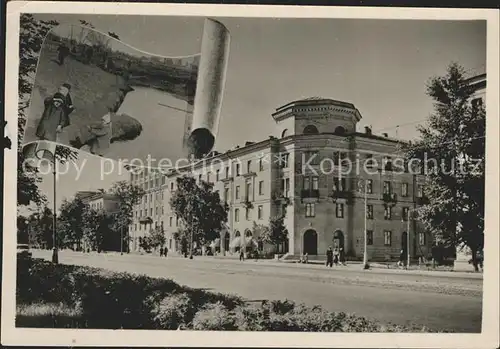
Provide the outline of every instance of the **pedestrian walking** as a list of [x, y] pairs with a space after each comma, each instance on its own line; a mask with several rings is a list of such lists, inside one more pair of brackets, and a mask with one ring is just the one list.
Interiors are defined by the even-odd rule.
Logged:
[[70, 52], [68, 47], [63, 43], [61, 43], [58, 47], [57, 52], [58, 50], [58, 63], [61, 67], [64, 63], [65, 58], [69, 55]]
[[339, 253], [339, 258], [340, 264], [345, 266], [346, 265], [345, 252], [343, 248], [340, 248]]
[[166, 246], [164, 249], [164, 254], [163, 252], [164, 257], [167, 257], [168, 252], [168, 248]]
[[327, 259], [326, 266], [332, 267], [333, 265], [333, 251], [331, 246], [328, 247], [326, 254]]
[[240, 249], [239, 257], [240, 261], [244, 261], [244, 250], [242, 249]]
[[403, 248], [400, 252], [399, 263], [398, 261], [398, 266], [400, 266], [400, 267], [404, 265], [405, 261], [405, 254]]
[[336, 247], [334, 251], [333, 252], [333, 265], [334, 263], [337, 267], [339, 260], [339, 251], [337, 247]]
[[163, 247], [160, 247], [160, 257], [162, 257], [164, 253], [164, 251]]

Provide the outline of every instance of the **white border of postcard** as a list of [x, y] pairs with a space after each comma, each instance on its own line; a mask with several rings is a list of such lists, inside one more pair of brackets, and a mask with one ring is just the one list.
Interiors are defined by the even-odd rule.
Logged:
[[[499, 16], [497, 10], [477, 9], [342, 7], [323, 7], [169, 4], [113, 3], [21, 1], [12, 1], [7, 4], [7, 17], [5, 93], [5, 113], [12, 136], [13, 149], [4, 151], [5, 160], [3, 248], [2, 313], [1, 324], [3, 345], [19, 345], [42, 346], [50, 345], [71, 346], [158, 346], [271, 347], [362, 347], [367, 348], [390, 347], [492, 348], [498, 346], [499, 340], [499, 212], [499, 69]], [[15, 228], [16, 206], [16, 167], [18, 75], [17, 69], [19, 61], [18, 53], [19, 16], [20, 12], [34, 13], [129, 14], [183, 16], [222, 17], [348, 18], [365, 18], [409, 20], [416, 19], [447, 20], [487, 20], [487, 101], [486, 198], [486, 233], [482, 334], [411, 334], [403, 333], [387, 334], [365, 333], [297, 333], [249, 332], [203, 332], [143, 330], [33, 329], [14, 328], [15, 308], [15, 262], [16, 240]]]

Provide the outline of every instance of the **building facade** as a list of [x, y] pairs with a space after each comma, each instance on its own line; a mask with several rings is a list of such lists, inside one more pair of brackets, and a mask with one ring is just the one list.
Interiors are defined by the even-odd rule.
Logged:
[[119, 209], [119, 199], [114, 195], [105, 193], [95, 192], [91, 194], [88, 192], [81, 192], [76, 195], [81, 197], [83, 202], [88, 205], [95, 210], [102, 210], [107, 213], [110, 214], [116, 213]]
[[176, 177], [184, 175], [194, 176], [198, 180], [211, 182], [229, 208], [227, 227], [222, 232], [217, 246], [222, 254], [234, 254], [240, 247], [242, 239], [258, 238], [252, 230], [254, 223], [267, 225], [271, 217], [282, 215], [290, 237], [279, 249], [279, 254], [287, 254], [286, 258], [295, 258], [307, 253], [310, 259], [323, 258], [328, 247], [343, 247], [350, 259], [362, 259], [366, 225], [367, 251], [370, 260], [398, 260], [402, 251], [406, 253], [409, 239], [411, 257], [428, 256], [432, 242], [419, 223], [411, 218], [413, 210], [424, 202], [424, 177], [405, 172], [400, 149], [402, 141], [391, 138], [386, 134], [375, 135], [369, 127], [362, 132], [356, 131], [361, 115], [353, 104], [324, 98], [310, 98], [289, 103], [277, 109], [272, 115], [276, 125], [272, 135], [260, 142], [248, 142], [243, 146], [221, 153], [214, 152], [192, 166], [173, 170], [165, 174], [146, 169], [141, 173], [132, 173], [130, 179], [132, 183], [143, 187], [146, 193], [134, 211], [134, 221], [130, 228], [131, 250], [138, 250], [138, 238], [154, 226], [163, 226], [167, 239], [167, 248], [176, 249], [175, 235], [181, 224], [170, 209], [169, 202], [176, 185]]

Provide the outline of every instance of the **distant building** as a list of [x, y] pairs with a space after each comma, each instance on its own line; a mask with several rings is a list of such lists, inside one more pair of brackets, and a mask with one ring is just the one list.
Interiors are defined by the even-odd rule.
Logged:
[[[115, 195], [99, 192], [85, 192], [77, 192], [76, 196], [82, 197], [82, 201], [90, 207], [95, 210], [104, 212], [109, 215], [116, 215], [119, 211], [119, 200]], [[107, 251], [120, 251], [122, 246], [120, 242], [121, 235], [119, 233], [115, 232], [108, 228], [104, 235], [104, 239], [101, 248]], [[82, 242], [82, 247], [84, 251], [92, 250], [93, 248], [89, 240], [84, 238]], [[125, 245], [125, 250], [127, 250]]]
[[[267, 225], [271, 217], [285, 213], [285, 224], [289, 232], [289, 238], [276, 252], [289, 255], [285, 258], [297, 258], [307, 252], [309, 259], [324, 258], [328, 246], [343, 247], [350, 259], [362, 259], [364, 249], [365, 211], [363, 187], [367, 188], [366, 222], [368, 255], [370, 260], [394, 260], [399, 258], [402, 250], [407, 252], [408, 222], [412, 210], [424, 202], [424, 177], [406, 172], [397, 174], [394, 170], [402, 155], [399, 150], [402, 142], [385, 134], [375, 135], [369, 127], [363, 133], [355, 130], [362, 116], [353, 104], [326, 98], [310, 98], [292, 102], [276, 109], [272, 116], [276, 124], [272, 137], [259, 142], [251, 142], [223, 153], [217, 153], [191, 168], [178, 169], [167, 175], [148, 170], [130, 177], [132, 183], [143, 187], [146, 193], [134, 210], [134, 221], [130, 227], [131, 249], [138, 249], [138, 239], [153, 225], [164, 225], [169, 249], [176, 249], [175, 235], [181, 224], [170, 208], [169, 203], [178, 176], [189, 174], [200, 180], [212, 182], [220, 194], [221, 200], [229, 205], [229, 221], [215, 247], [223, 254], [232, 254], [258, 238], [252, 230], [253, 223]], [[409, 225], [410, 253], [412, 257], [428, 256], [433, 241], [418, 221], [411, 220]], [[370, 173], [352, 171], [347, 175], [342, 173], [347, 159], [354, 165], [357, 160], [371, 162]], [[258, 250], [266, 248], [259, 243]]]
[[102, 210], [109, 214], [113, 214], [118, 212], [119, 208], [119, 199], [115, 195], [104, 193], [96, 192], [92, 195], [88, 195], [88, 192], [79, 192], [75, 195], [80, 196], [84, 193], [84, 197], [82, 197], [82, 201], [93, 209], [98, 210]]
[[472, 77], [467, 80], [469, 84], [473, 87], [474, 91], [473, 97], [471, 101], [472, 105], [479, 104], [477, 103], [485, 104], [486, 100], [486, 73], [476, 75]]
[[80, 191], [75, 194], [75, 198], [79, 198], [83, 200], [92, 196], [96, 195], [99, 192], [93, 191]]

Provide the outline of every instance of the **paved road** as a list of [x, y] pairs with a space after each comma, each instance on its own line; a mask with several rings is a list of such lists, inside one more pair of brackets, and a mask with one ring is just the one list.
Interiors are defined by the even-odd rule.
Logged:
[[[68, 252], [60, 252], [60, 263], [94, 266], [117, 271], [145, 274], [155, 277], [165, 277], [187, 286], [238, 295], [252, 301], [259, 301], [265, 299], [289, 299], [312, 306], [318, 304], [327, 310], [349, 312], [381, 321], [408, 325], [417, 324], [434, 329], [464, 332], [481, 332], [482, 279], [472, 275], [468, 277], [444, 273], [423, 275], [412, 275], [403, 273], [386, 273], [373, 270], [367, 271], [338, 267], [333, 270], [319, 267], [304, 268], [300, 265], [275, 265], [271, 263], [260, 263], [248, 260], [244, 262], [205, 258], [196, 258], [192, 260], [180, 258], [162, 258], [153, 256], [115, 255], [90, 255]], [[50, 258], [50, 251], [36, 251], [34, 257]]]

